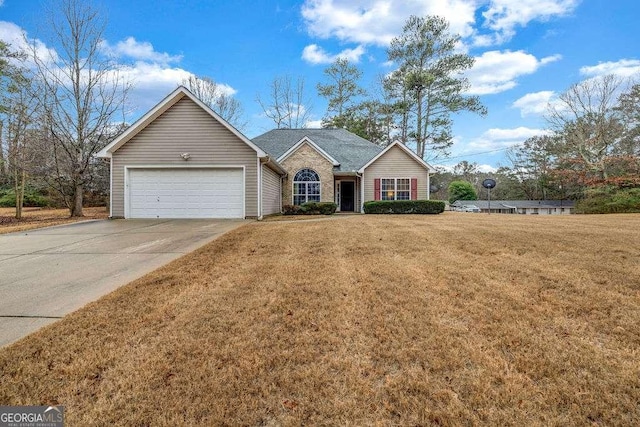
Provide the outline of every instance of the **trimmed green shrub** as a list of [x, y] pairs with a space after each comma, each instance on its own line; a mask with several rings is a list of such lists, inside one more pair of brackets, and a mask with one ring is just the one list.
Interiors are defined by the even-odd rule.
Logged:
[[438, 214], [443, 212], [445, 208], [445, 202], [432, 200], [399, 200], [395, 201], [387, 200], [381, 201], [369, 201], [364, 203], [364, 211], [368, 214]]
[[589, 214], [624, 213], [636, 213], [640, 212], [640, 188], [635, 188], [621, 189], [610, 187], [601, 187], [603, 188], [594, 189], [587, 191], [585, 198], [577, 202], [575, 210], [576, 213]]
[[298, 206], [296, 205], [287, 205], [283, 206], [283, 211], [284, 215], [329, 215], [334, 214], [337, 208], [337, 204], [330, 202], [308, 202]]

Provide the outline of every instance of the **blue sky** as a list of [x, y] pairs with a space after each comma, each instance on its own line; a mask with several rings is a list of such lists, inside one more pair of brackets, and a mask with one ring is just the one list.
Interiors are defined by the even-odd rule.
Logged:
[[[104, 46], [124, 65], [135, 86], [130, 98], [130, 119], [134, 120], [175, 88], [178, 83], [191, 74], [211, 77], [241, 101], [248, 124], [242, 131], [252, 138], [273, 127], [256, 102], [256, 94], [264, 94], [275, 76], [286, 75], [305, 78], [312, 125], [322, 119], [327, 103], [318, 96], [315, 87], [323, 78], [322, 71], [338, 54], [355, 62], [363, 71], [362, 87], [371, 91], [377, 77], [394, 69], [387, 61], [386, 48], [390, 39], [400, 33], [404, 21], [411, 15], [437, 14], [449, 19], [452, 31], [463, 36], [461, 48], [476, 58], [476, 66], [467, 74], [472, 84], [471, 92], [479, 95], [490, 112], [485, 118], [463, 113], [454, 117], [454, 143], [451, 159], [436, 162], [450, 166], [462, 160], [476, 162], [486, 169], [508, 164], [504, 149], [544, 131], [544, 107], [574, 82], [610, 73], [632, 78], [640, 73], [639, 30], [640, 2], [636, 0], [407, 0], [331, 0], [274, 1], [103, 0], [97, 3], [108, 19]], [[49, 2], [30, 0], [0, 0], [0, 38], [16, 46], [21, 46], [21, 33], [40, 44], [42, 49], [57, 49], [54, 39], [49, 39], [43, 17]]]

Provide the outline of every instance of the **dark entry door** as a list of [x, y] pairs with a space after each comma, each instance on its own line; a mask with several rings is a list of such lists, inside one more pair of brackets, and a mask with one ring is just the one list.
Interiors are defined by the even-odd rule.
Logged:
[[354, 211], [355, 200], [354, 197], [355, 189], [353, 181], [341, 181], [341, 192], [340, 211]]

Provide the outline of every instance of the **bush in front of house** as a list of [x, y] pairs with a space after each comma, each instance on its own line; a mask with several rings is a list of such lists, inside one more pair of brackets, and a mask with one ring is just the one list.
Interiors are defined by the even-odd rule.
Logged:
[[432, 200], [384, 200], [380, 201], [369, 201], [364, 203], [364, 211], [368, 214], [438, 214], [443, 212], [445, 208], [445, 202]]
[[284, 215], [330, 215], [336, 212], [337, 204], [330, 202], [308, 202], [300, 205], [287, 205], [283, 206], [283, 211]]

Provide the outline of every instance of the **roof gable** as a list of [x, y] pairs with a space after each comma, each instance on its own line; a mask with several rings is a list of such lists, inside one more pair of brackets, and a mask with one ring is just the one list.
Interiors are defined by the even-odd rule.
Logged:
[[178, 102], [185, 97], [189, 98], [213, 118], [221, 124], [257, 153], [258, 157], [267, 157], [266, 152], [256, 145], [234, 127], [216, 113], [208, 106], [201, 101], [186, 88], [184, 86], [180, 86], [161, 101], [144, 115], [125, 130], [109, 144], [97, 153], [98, 157], [110, 158], [115, 151], [125, 144]]
[[388, 146], [374, 157], [358, 170], [359, 173], [363, 173], [365, 169], [375, 162], [377, 160], [383, 156], [394, 147], [397, 147], [404, 151], [407, 155], [415, 161], [421, 166], [425, 168], [430, 173], [434, 173], [436, 172], [435, 168], [434, 168], [418, 156], [410, 149], [400, 142], [396, 141]]
[[251, 140], [266, 152], [277, 158], [281, 159], [286, 153], [297, 145], [305, 137], [312, 142], [329, 157], [339, 165], [334, 165], [334, 172], [356, 173], [358, 169], [370, 159], [382, 151], [382, 147], [374, 144], [369, 141], [343, 129], [303, 129], [274, 129]]
[[310, 146], [326, 159], [334, 165], [332, 166], [339, 166], [340, 163], [306, 136], [305, 136], [277, 159], [278, 163], [283, 161], [305, 144]]

